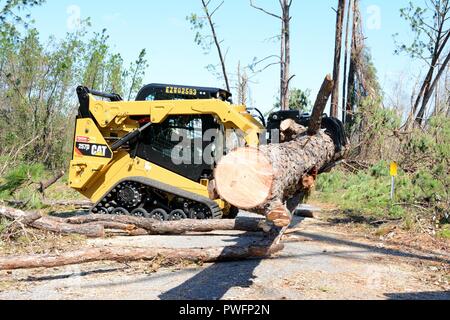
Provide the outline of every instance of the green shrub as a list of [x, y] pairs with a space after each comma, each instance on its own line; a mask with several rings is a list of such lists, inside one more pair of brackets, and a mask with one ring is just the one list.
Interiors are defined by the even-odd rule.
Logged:
[[44, 173], [44, 166], [41, 164], [20, 164], [17, 168], [13, 169], [7, 173], [5, 177], [3, 178], [4, 182], [0, 186], [0, 196], [4, 199], [14, 194], [18, 190], [22, 188], [27, 183], [34, 183], [39, 182], [42, 177]]

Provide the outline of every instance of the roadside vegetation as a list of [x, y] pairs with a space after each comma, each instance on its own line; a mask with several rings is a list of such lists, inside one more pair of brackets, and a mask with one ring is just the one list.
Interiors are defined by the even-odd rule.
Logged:
[[[364, 155], [351, 157], [334, 171], [320, 176], [317, 185], [317, 198], [321, 201], [334, 204], [350, 215], [371, 217], [374, 221], [382, 219], [392, 220], [397, 219], [401, 220], [404, 229], [411, 230], [417, 230], [417, 226], [424, 223], [428, 226], [432, 226], [434, 234], [444, 238], [450, 238], [449, 226], [450, 220], [450, 178], [449, 174], [450, 144], [450, 118], [441, 116], [431, 118], [425, 130], [419, 129], [413, 129], [409, 134], [399, 135], [395, 126], [389, 126], [396, 123], [395, 116], [390, 114], [385, 118], [378, 115], [372, 118], [372, 130], [365, 133], [373, 142], [365, 144], [365, 148], [373, 148], [381, 155], [372, 159], [368, 156], [376, 151]], [[390, 161], [396, 161], [399, 165], [399, 172], [396, 178], [394, 199], [391, 199]], [[378, 135], [391, 137], [386, 141], [381, 139]]]

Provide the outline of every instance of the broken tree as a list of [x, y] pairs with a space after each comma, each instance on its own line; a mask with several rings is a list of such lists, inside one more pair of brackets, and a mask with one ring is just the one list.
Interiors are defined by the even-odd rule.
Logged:
[[323, 84], [314, 107], [312, 119], [308, 130], [294, 130], [300, 133], [294, 140], [280, 144], [271, 144], [258, 148], [240, 148], [225, 156], [219, 163], [215, 171], [215, 180], [217, 191], [222, 198], [236, 207], [265, 215], [269, 221], [280, 227], [285, 227], [290, 224], [292, 217], [288, 202], [297, 196], [303, 187], [303, 180], [304, 176], [321, 169], [333, 163], [342, 158], [343, 154], [338, 152], [332, 137], [320, 129], [323, 113], [335, 84], [329, 74]]
[[146, 218], [126, 216], [104, 215], [83, 215], [64, 219], [56, 217], [43, 216], [11, 208], [0, 206], [0, 216], [13, 221], [19, 221], [24, 225], [33, 228], [60, 234], [78, 234], [93, 238], [98, 238], [105, 237], [109, 231], [122, 232], [130, 236], [147, 235], [179, 235], [191, 232], [202, 233], [216, 231], [235, 231], [256, 232], [268, 230], [263, 220], [243, 217], [235, 220], [228, 219], [220, 220], [189, 220], [189, 219], [178, 221], [162, 222]]
[[256, 246], [242, 247], [244, 246], [210, 248], [188, 249], [178, 250], [174, 249], [152, 248], [114, 247], [91, 248], [51, 255], [34, 255], [22, 256], [0, 257], [0, 270], [10, 270], [40, 268], [48, 268], [102, 261], [131, 262], [136, 261], [147, 261], [159, 258], [163, 259], [163, 263], [168, 265], [182, 262], [205, 263], [229, 261], [257, 258], [264, 258], [269, 257], [273, 254], [283, 250], [284, 246], [280, 244], [272, 246], [269, 243], [265, 246]]

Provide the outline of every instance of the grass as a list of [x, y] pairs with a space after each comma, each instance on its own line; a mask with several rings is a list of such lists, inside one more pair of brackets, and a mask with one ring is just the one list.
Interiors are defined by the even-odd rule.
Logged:
[[3, 218], [0, 218], [0, 234], [1, 234], [7, 229], [10, 224], [11, 223], [7, 220]]
[[[367, 170], [354, 174], [338, 170], [319, 176], [317, 186], [316, 200], [326, 203], [331, 203], [337, 206], [343, 211], [354, 216], [365, 217], [368, 222], [372, 219], [401, 219], [404, 230], [413, 230], [416, 217], [430, 218], [434, 215], [438, 215], [442, 212], [441, 208], [446, 206], [439, 199], [445, 199], [446, 193], [445, 186], [435, 179], [429, 173], [420, 171], [414, 174], [410, 174], [400, 171], [396, 181], [396, 190], [394, 201], [390, 199], [391, 181], [388, 162], [381, 162]], [[449, 237], [450, 229], [442, 230], [443, 237]]]
[[[406, 211], [403, 207], [395, 204], [390, 198], [391, 180], [389, 174], [389, 170], [387, 166], [378, 165], [367, 172], [361, 172], [357, 174], [351, 174], [341, 171], [336, 171], [319, 177], [317, 185], [318, 196], [320, 200], [338, 205], [342, 209], [358, 213], [366, 216], [381, 217], [389, 217], [396, 218], [405, 216]], [[406, 180], [401, 179], [398, 183], [399, 186], [408, 188], [408, 184]], [[401, 188], [398, 192], [404, 192]]]
[[438, 238], [446, 239], [450, 239], [450, 225], [448, 224], [446, 225], [444, 225], [438, 233], [438, 235], [437, 233]]

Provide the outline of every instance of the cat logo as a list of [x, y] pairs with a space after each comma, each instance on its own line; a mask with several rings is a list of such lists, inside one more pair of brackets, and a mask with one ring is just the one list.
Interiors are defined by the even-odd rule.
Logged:
[[91, 150], [91, 154], [92, 156], [101, 157], [105, 157], [106, 155], [107, 146], [97, 145], [92, 145]]
[[106, 158], [112, 158], [112, 153], [108, 146], [107, 145], [103, 145], [86, 143], [78, 143], [76, 144], [75, 153], [79, 156], [97, 157]]

